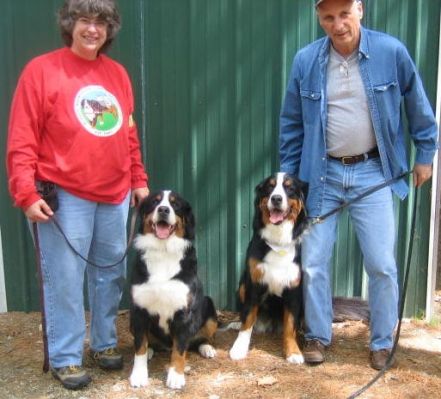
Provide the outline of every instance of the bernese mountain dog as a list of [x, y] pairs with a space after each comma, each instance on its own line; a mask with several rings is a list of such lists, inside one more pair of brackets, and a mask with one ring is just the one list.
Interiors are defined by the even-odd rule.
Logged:
[[146, 386], [148, 382], [148, 361], [153, 353], [151, 345], [158, 344], [171, 348], [171, 361], [168, 371], [166, 385], [173, 389], [182, 389], [185, 385], [184, 368], [188, 349], [196, 349], [204, 358], [213, 358], [217, 353], [211, 344], [217, 329], [217, 315], [212, 299], [203, 295], [203, 287], [197, 275], [197, 264], [196, 251], [193, 243], [195, 227], [195, 221], [190, 204], [178, 194], [171, 191], [159, 191], [150, 194], [140, 203], [139, 213], [141, 222], [139, 232], [134, 242], [137, 253], [136, 264], [132, 274], [131, 295], [130, 328], [134, 338], [135, 355], [133, 368], [130, 378], [130, 384], [134, 387]]
[[278, 331], [281, 326], [283, 333], [283, 349], [287, 362], [299, 364], [304, 362], [303, 356], [299, 348], [299, 332], [302, 313], [302, 301], [300, 247], [301, 237], [307, 225], [307, 220], [304, 201], [305, 184], [285, 173], [278, 173], [263, 180], [255, 189], [253, 234], [246, 253], [246, 265], [239, 283], [240, 332], [229, 353], [232, 360], [244, 359], [247, 355], [253, 329], [261, 331]]

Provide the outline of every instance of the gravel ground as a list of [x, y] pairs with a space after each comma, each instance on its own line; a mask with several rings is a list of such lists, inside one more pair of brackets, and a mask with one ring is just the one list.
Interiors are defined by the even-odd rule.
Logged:
[[[128, 382], [133, 360], [132, 338], [128, 330], [128, 311], [122, 311], [118, 319], [119, 347], [125, 359], [124, 369], [120, 371], [106, 372], [96, 368], [90, 359], [85, 358], [85, 365], [94, 380], [86, 389], [78, 391], [67, 391], [51, 375], [42, 373], [42, 345], [39, 313], [26, 313], [14, 312], [0, 314], [0, 398], [15, 399], [61, 399], [68, 398], [91, 399], [114, 399], [173, 398], [186, 399], [205, 398], [210, 399], [229, 398], [347, 398], [377, 374], [368, 365], [368, 329], [365, 321], [342, 321], [334, 324], [334, 341], [327, 353], [327, 362], [315, 367], [288, 364], [282, 357], [281, 338], [278, 334], [254, 334], [248, 358], [240, 362], [229, 360], [228, 352], [238, 332], [230, 330], [218, 332], [216, 338], [217, 357], [213, 359], [204, 359], [193, 353], [189, 355], [186, 371], [187, 386], [181, 391], [168, 390], [164, 383], [169, 354], [165, 352], [157, 353], [149, 364], [150, 386], [140, 389], [131, 388]], [[398, 365], [384, 376], [360, 398], [441, 398], [441, 325], [440, 321], [429, 324], [416, 321], [407, 321], [403, 325], [397, 356]], [[220, 312], [224, 322], [233, 320], [238, 317], [234, 313]]]

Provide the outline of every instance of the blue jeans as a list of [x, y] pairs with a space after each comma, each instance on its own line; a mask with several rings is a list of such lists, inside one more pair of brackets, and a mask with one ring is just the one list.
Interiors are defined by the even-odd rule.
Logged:
[[[348, 209], [364, 258], [364, 266], [369, 278], [368, 290], [370, 313], [370, 349], [375, 350], [391, 348], [393, 344], [393, 333], [397, 322], [398, 304], [397, 270], [395, 258], [395, 242], [396, 236], [392, 192], [390, 188], [386, 187], [350, 205]], [[314, 225], [304, 237], [302, 244], [303, 285], [305, 308], [306, 339], [318, 339], [323, 345], [331, 344], [333, 311], [329, 266], [336, 237], [338, 214], [334, 214], [322, 223]], [[370, 188], [385, 181], [381, 168], [380, 160], [376, 158], [350, 165], [344, 165], [338, 161], [329, 160], [328, 165], [322, 211], [323, 214], [339, 206], [344, 201], [348, 201]]]
[[[65, 240], [52, 222], [38, 224], [43, 280], [49, 356], [51, 366], [57, 368], [69, 365], [82, 365], [84, 340], [86, 336], [86, 326], [84, 310], [84, 294], [83, 289], [85, 272], [87, 276], [90, 316], [90, 347], [94, 352], [117, 346], [116, 319], [126, 274], [126, 260], [109, 269], [99, 269], [86, 263], [69, 248]], [[126, 247], [126, 226], [130, 197], [130, 192], [120, 205], [112, 205], [93, 202], [76, 197], [58, 187], [59, 208], [56, 214], [59, 223], [76, 250], [91, 261], [99, 265], [113, 264], [122, 258]]]

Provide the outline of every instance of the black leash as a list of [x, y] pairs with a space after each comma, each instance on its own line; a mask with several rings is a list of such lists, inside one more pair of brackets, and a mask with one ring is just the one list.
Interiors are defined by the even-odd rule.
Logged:
[[129, 240], [128, 238], [127, 246], [123, 255], [121, 259], [114, 263], [109, 265], [99, 265], [91, 261], [82, 255], [73, 245], [69, 240], [67, 236], [60, 225], [54, 213], [51, 219], [58, 230], [65, 240], [68, 245], [74, 253], [84, 261], [92, 266], [102, 269], [106, 269], [114, 267], [121, 263], [127, 255], [133, 241], [135, 233], [135, 229], [137, 216], [138, 212], [136, 207], [132, 214], [131, 218]]
[[317, 217], [312, 218], [310, 224], [314, 224], [321, 223], [327, 218], [345, 208], [353, 203], [358, 201], [365, 197], [366, 197], [379, 190], [386, 187], [399, 180], [414, 172], [412, 171], [405, 172], [398, 176], [390, 179], [382, 183], [367, 190], [356, 197], [350, 201], [344, 202], [338, 207], [324, 214]]
[[416, 219], [416, 212], [420, 198], [419, 194], [420, 190], [417, 188], [415, 191], [415, 197], [412, 216], [411, 229], [411, 235], [410, 233], [408, 252], [406, 262], [406, 267], [402, 290], [402, 294], [400, 299], [399, 316], [399, 320], [393, 346], [385, 365], [369, 382], [360, 389], [348, 397], [348, 399], [354, 399], [371, 387], [379, 378], [385, 374], [388, 369], [392, 366], [392, 360], [397, 348], [401, 330], [402, 319], [404, 311], [405, 298], [407, 289], [413, 247]]

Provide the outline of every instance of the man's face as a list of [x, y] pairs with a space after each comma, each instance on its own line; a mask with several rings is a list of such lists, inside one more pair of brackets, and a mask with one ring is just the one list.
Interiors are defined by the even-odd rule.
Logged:
[[333, 46], [341, 55], [346, 56], [350, 55], [358, 46], [360, 37], [360, 21], [363, 15], [362, 2], [351, 0], [326, 0], [317, 7], [317, 13], [320, 25], [331, 39]]

